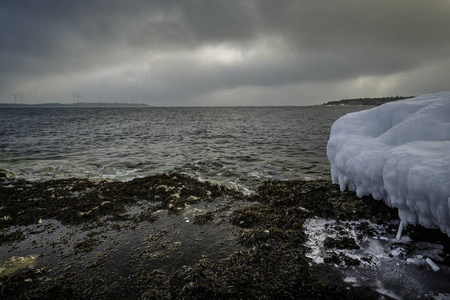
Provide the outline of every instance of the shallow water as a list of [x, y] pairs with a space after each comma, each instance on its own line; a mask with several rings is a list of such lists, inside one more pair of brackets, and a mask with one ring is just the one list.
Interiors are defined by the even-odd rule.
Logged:
[[0, 168], [8, 169], [18, 176], [34, 180], [75, 177], [129, 180], [133, 178], [174, 171], [186, 173], [202, 179], [217, 181], [245, 189], [254, 189], [265, 179], [290, 179], [302, 177], [329, 178], [330, 171], [326, 153], [326, 145], [332, 123], [347, 113], [369, 108], [365, 106], [312, 106], [308, 107], [261, 107], [157, 108], [153, 107], [137, 108], [0, 108]]

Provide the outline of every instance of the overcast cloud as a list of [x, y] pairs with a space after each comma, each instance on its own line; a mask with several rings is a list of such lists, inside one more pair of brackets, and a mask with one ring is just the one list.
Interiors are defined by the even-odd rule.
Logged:
[[80, 101], [141, 102], [157, 106], [187, 105], [308, 105], [346, 98], [400, 95], [416, 95], [449, 90], [450, 58], [450, 0], [323, 0], [288, 0], [158, 1], [39, 1], [1, 0], [0, 8], [0, 102], [14, 102], [13, 94], [23, 93], [22, 103], [55, 102], [69, 103], [73, 101], [72, 92], [80, 93]]

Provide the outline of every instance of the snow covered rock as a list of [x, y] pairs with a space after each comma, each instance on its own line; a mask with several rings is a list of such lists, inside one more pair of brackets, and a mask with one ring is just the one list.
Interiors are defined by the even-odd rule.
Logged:
[[388, 206], [399, 208], [399, 216], [404, 226], [419, 223], [426, 227], [438, 227], [450, 237], [450, 92], [443, 92], [389, 103], [367, 110], [349, 114], [337, 120], [332, 126], [326, 153], [331, 164], [332, 182], [339, 182], [341, 190], [348, 188], [356, 192], [358, 196], [371, 195], [378, 200], [383, 200]]

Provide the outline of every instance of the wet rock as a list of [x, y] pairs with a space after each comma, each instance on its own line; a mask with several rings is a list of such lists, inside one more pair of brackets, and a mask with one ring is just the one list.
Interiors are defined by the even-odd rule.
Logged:
[[158, 203], [152, 210], [168, 209], [175, 214], [180, 214], [186, 205], [206, 201], [211, 201], [219, 197], [229, 196], [239, 199], [243, 199], [244, 195], [238, 191], [227, 187], [207, 182], [202, 182], [183, 174], [171, 174], [167, 175], [159, 175], [143, 178], [138, 178], [128, 182], [110, 182], [104, 181], [96, 182], [80, 179], [72, 179], [54, 180], [43, 182], [31, 182], [19, 180], [10, 186], [0, 185], [0, 228], [7, 228], [12, 225], [28, 225], [38, 223], [40, 219], [55, 219], [60, 221], [64, 224], [76, 224], [97, 222], [100, 218], [109, 215], [117, 219], [143, 220], [149, 215], [139, 219], [123, 216], [126, 211], [126, 206], [131, 205], [143, 200]]
[[70, 287], [64, 283], [47, 277], [45, 268], [37, 268], [25, 271], [6, 278], [0, 278], [1, 283], [0, 288], [0, 294], [3, 299], [80, 299], [77, 293]]
[[75, 255], [81, 252], [89, 252], [93, 250], [99, 243], [99, 241], [95, 239], [91, 238], [86, 238], [81, 241], [77, 243], [75, 243], [73, 247]]
[[0, 180], [9, 180], [14, 178], [16, 176], [13, 173], [4, 169], [0, 169]]
[[392, 209], [388, 207], [381, 201], [376, 201], [370, 197], [358, 198], [354, 192], [341, 192], [338, 185], [325, 180], [292, 180], [288, 181], [268, 181], [263, 183], [257, 190], [257, 194], [252, 196], [254, 200], [269, 204], [273, 206], [279, 206], [296, 205], [302, 207], [317, 217], [326, 218], [331, 218], [339, 220], [346, 220], [369, 219], [376, 223], [385, 223], [391, 220], [398, 219], [398, 214], [396, 209]]
[[31, 268], [35, 266], [36, 264], [36, 260], [39, 256], [35, 254], [30, 254], [32, 255], [22, 256], [17, 257], [15, 256], [11, 257], [10, 259], [0, 264], [0, 276], [3, 276], [12, 274], [16, 272], [17, 270]]
[[214, 219], [214, 213], [210, 212], [208, 213], [197, 215], [195, 215], [194, 218], [193, 224], [196, 225], [205, 225], [205, 224], [213, 221]]
[[358, 250], [361, 248], [360, 247], [353, 238], [347, 237], [335, 238], [327, 237], [324, 241], [323, 243], [325, 247], [330, 248], [334, 248], [342, 250], [345, 249], [353, 250]]
[[[189, 176], [175, 173], [138, 178], [128, 182], [90, 181], [76, 178], [43, 182], [30, 182], [23, 180], [0, 181], [0, 239], [9, 244], [14, 244], [33, 233], [19, 231], [14, 226], [36, 226], [41, 234], [56, 228], [43, 226], [49, 220], [57, 220], [72, 231], [49, 245], [55, 253], [63, 253], [71, 263], [60, 267], [50, 275], [45, 272], [39, 274], [27, 269], [22, 269], [0, 279], [0, 299], [34, 299], [38, 298], [93, 299], [129, 298], [140, 299], [380, 299], [378, 292], [346, 284], [335, 266], [357, 266], [361, 261], [339, 253], [339, 249], [357, 249], [358, 245], [355, 239], [346, 237], [346, 222], [336, 223], [337, 238], [325, 240], [325, 247], [337, 250], [329, 252], [324, 264], [315, 264], [304, 255], [309, 251], [304, 244], [307, 239], [303, 226], [307, 219], [317, 217], [340, 220], [373, 220], [384, 225], [397, 218], [396, 211], [388, 208], [382, 202], [367, 198], [359, 198], [353, 193], [340, 191], [338, 186], [324, 180], [310, 181], [299, 180], [283, 181], [268, 181], [261, 185], [256, 194], [246, 196], [239, 192], [223, 185], [199, 181]], [[214, 248], [198, 247], [201, 238], [193, 234], [194, 230], [207, 232], [202, 238], [207, 239], [213, 237], [208, 233], [226, 229], [233, 233], [214, 243]], [[366, 234], [375, 234], [374, 229], [362, 222], [359, 229]], [[233, 248], [223, 256], [216, 258], [214, 252], [228, 246]], [[128, 248], [124, 246], [130, 238], [139, 235], [138, 243]], [[198, 212], [188, 224], [183, 214]], [[196, 211], [188, 207], [204, 205], [209, 209]], [[235, 205], [231, 211], [231, 204], [244, 200], [247, 206]], [[79, 240], [72, 240], [73, 231], [78, 231]], [[193, 253], [185, 253], [185, 247], [191, 247]], [[142, 233], [141, 227], [153, 231]], [[95, 261], [85, 261], [90, 257], [95, 257]], [[182, 235], [189, 237], [181, 242]]]
[[7, 234], [0, 233], [0, 245], [7, 244], [9, 244], [13, 242], [17, 242], [25, 239], [25, 237], [24, 233], [20, 230], [17, 230]]

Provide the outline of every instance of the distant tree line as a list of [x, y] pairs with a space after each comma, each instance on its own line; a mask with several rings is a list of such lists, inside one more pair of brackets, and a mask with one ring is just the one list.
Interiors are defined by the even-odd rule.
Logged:
[[374, 106], [383, 104], [389, 102], [412, 98], [416, 96], [400, 96], [396, 95], [398, 96], [383, 97], [377, 98], [362, 98], [348, 99], [344, 99], [336, 101], [330, 101], [322, 105], [372, 105]]

